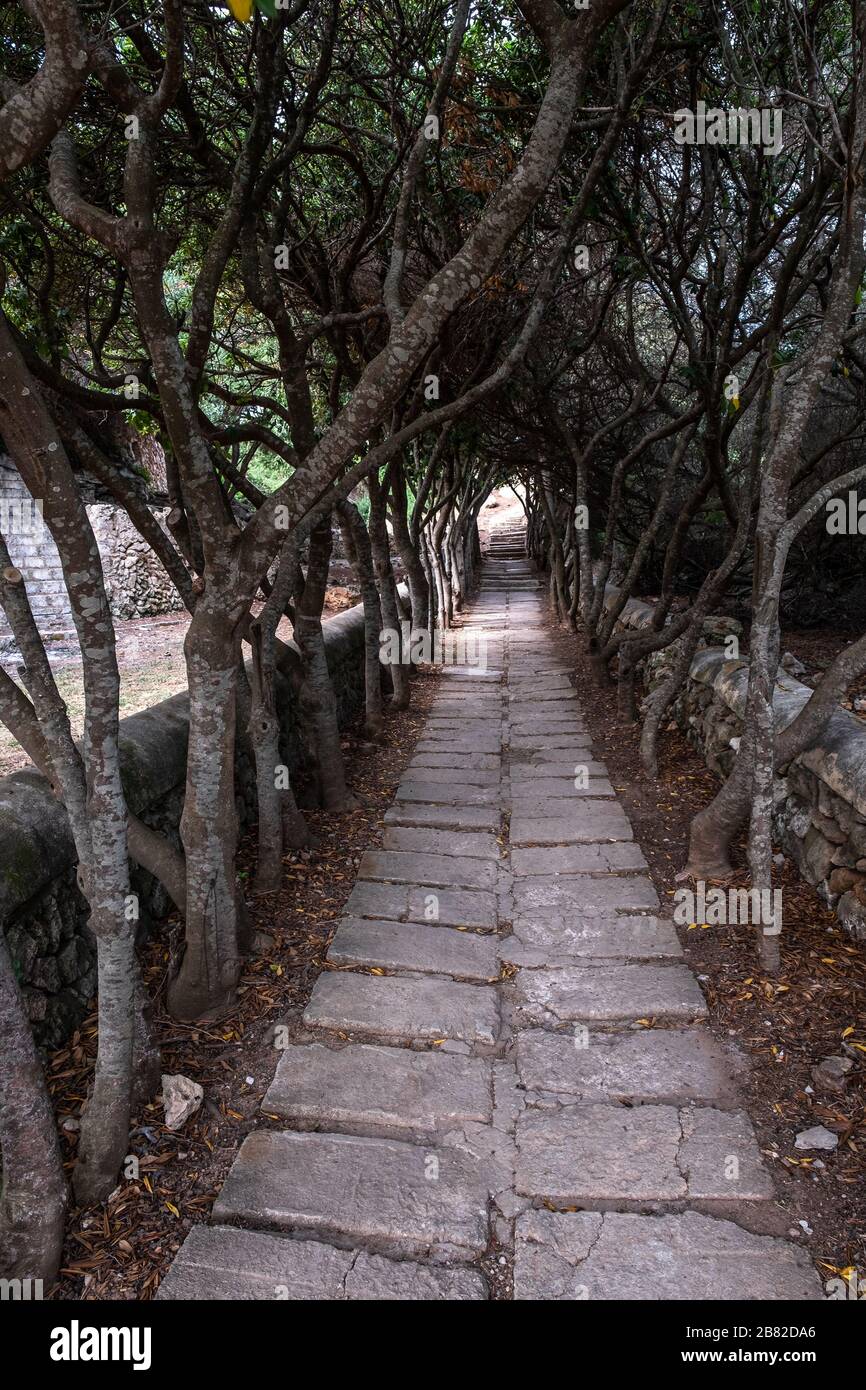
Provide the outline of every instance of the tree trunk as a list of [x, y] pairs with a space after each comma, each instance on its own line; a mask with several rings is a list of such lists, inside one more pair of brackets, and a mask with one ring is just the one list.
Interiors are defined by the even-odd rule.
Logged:
[[30, 1025], [18, 987], [4, 932], [0, 927], [0, 1157], [2, 1161], [2, 1198], [0, 1202], [0, 1277], [43, 1280], [49, 1288], [58, 1272], [63, 1242], [67, 1192], [57, 1138], [55, 1118]]
[[207, 604], [207, 593], [198, 605], [184, 642], [189, 686], [189, 737], [185, 800], [180, 829], [187, 865], [187, 917], [184, 953], [166, 994], [171, 1015], [186, 1022], [218, 1017], [233, 1008], [241, 965], [240, 940], [245, 916], [234, 869], [238, 830], [235, 796], [235, 751], [236, 689], [239, 642], [229, 630], [217, 598]]

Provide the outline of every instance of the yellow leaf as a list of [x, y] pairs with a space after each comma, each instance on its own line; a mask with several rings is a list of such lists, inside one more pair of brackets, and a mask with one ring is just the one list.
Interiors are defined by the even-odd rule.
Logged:
[[845, 1038], [853, 1034], [855, 1030], [853, 1026], [849, 1026], [842, 1032], [841, 1037]]
[[174, 1215], [178, 1218], [180, 1216], [179, 1209], [172, 1203], [166, 1200], [165, 1204], [166, 1208]]
[[234, 17], [243, 22], [247, 22], [252, 18], [253, 4], [253, 0], [228, 0], [229, 7]]

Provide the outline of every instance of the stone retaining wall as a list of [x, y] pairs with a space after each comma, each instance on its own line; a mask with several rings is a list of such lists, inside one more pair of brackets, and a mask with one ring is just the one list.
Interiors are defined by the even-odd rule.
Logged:
[[[110, 609], [116, 619], [140, 618], [181, 610], [183, 606], [174, 585], [153, 550], [134, 527], [126, 512], [119, 507], [107, 504], [92, 504], [86, 508], [100, 552]], [[164, 519], [170, 509], [153, 507], [151, 511], [162, 529], [166, 530]]]
[[[816, 744], [793, 762], [785, 777], [776, 779], [774, 829], [779, 844], [796, 864], [801, 875], [833, 909], [848, 935], [866, 941], [866, 724], [840, 707], [832, 716]], [[721, 778], [730, 770], [743, 728], [748, 680], [748, 661], [729, 658], [724, 648], [725, 638], [740, 631], [734, 619], [708, 617], [703, 640], [692, 662], [689, 678], [670, 713], [712, 770]], [[778, 726], [786, 728], [810, 697], [812, 690], [783, 671], [775, 687], [774, 704]], [[652, 655], [644, 664], [644, 686], [648, 694], [666, 677], [676, 646]], [[650, 625], [652, 606], [630, 599], [618, 626], [637, 629]]]
[[[87, 925], [88, 907], [75, 882], [76, 859], [66, 814], [51, 794], [44, 778], [32, 768], [0, 780], [0, 915], [37, 1038], [42, 1045], [58, 1046], [81, 1020], [96, 990], [95, 941]], [[188, 729], [188, 698], [185, 691], [121, 722], [121, 755], [124, 784], [130, 809], [148, 824], [176, 837], [182, 808]], [[342, 728], [351, 722], [364, 704], [363, 613], [359, 605], [332, 618], [325, 626], [325, 642]], [[277, 676], [277, 692], [282, 724], [281, 757], [293, 772], [303, 765], [291, 688], [292, 668], [299, 669], [297, 649], [289, 645], [282, 650]], [[133, 865], [132, 888], [139, 896], [143, 932], [171, 906], [161, 886], [146, 872]], [[238, 758], [236, 791], [242, 824], [248, 825], [255, 816], [255, 788], [251, 759], [243, 753]]]

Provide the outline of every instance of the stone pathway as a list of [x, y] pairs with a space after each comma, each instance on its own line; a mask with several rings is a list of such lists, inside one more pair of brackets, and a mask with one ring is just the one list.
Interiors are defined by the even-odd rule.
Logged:
[[515, 1299], [812, 1299], [822, 1293], [808, 1254], [783, 1236], [790, 1220], [777, 1208], [748, 1115], [739, 1107], [732, 1059], [707, 1029], [705, 1000], [659, 904], [642, 855], [602, 763], [595, 759], [568, 672], [544, 627], [545, 599], [513, 535], [494, 537], [471, 620], [487, 636], [487, 671], [447, 669], [423, 736], [398, 788], [381, 848], [364, 854], [356, 883], [305, 1012], [305, 1033], [284, 1051], [261, 1109], [285, 1128], [257, 1130], [245, 1140], [213, 1210], [212, 1225], [193, 1228], [159, 1291], [159, 1298], [481, 1300], [491, 1295], [484, 1271], [492, 1271], [499, 1292], [512, 1265]]

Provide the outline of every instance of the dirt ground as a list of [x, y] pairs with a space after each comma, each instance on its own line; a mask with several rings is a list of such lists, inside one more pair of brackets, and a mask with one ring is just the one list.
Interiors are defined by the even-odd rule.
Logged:
[[[752, 934], [747, 927], [678, 927], [687, 961], [702, 982], [711, 1014], [711, 1027], [725, 1044], [733, 1044], [748, 1063], [740, 1082], [782, 1208], [790, 1218], [789, 1233], [808, 1249], [825, 1281], [852, 1267], [866, 1273], [866, 946], [852, 941], [789, 860], [783, 861], [774, 885], [784, 890], [785, 916], [781, 975], [769, 979], [759, 967]], [[638, 759], [639, 726], [625, 727], [617, 721], [616, 702], [593, 682], [585, 660], [581, 637], [560, 635], [561, 648], [574, 668], [576, 684], [599, 757], [604, 759], [645, 855], [661, 901], [672, 898], [678, 885], [674, 878], [685, 862], [690, 819], [713, 797], [718, 781], [679, 730], [670, 725], [660, 740], [660, 777], [657, 783], [645, 778]], [[845, 1093], [831, 1096], [817, 1090], [810, 1070], [825, 1057], [844, 1053], [857, 1060]], [[808, 1156], [793, 1147], [797, 1132], [820, 1124], [839, 1135], [837, 1150]], [[734, 886], [747, 886], [744, 836], [736, 849]]]
[[[186, 689], [187, 683], [183, 644], [190, 619], [185, 612], [116, 622], [117, 656], [121, 682], [120, 717], [125, 718]], [[83, 728], [84, 703], [80, 656], [75, 634], [55, 638], [47, 649], [61, 696], [66, 702], [74, 736], [80, 738]], [[30, 760], [4, 726], [0, 725], [0, 777], [30, 765]], [[348, 588], [334, 585], [327, 590], [324, 614], [326, 620], [358, 602], [357, 594]], [[279, 636], [286, 641], [291, 639], [292, 627], [285, 618], [278, 629]], [[11, 674], [15, 675], [15, 665], [6, 658], [0, 658]]]

